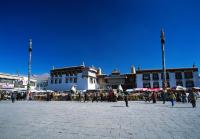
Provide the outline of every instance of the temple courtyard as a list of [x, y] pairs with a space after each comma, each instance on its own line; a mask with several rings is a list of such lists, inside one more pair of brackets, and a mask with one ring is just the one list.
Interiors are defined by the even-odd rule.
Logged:
[[0, 139], [39, 139], [52, 138], [61, 139], [59, 138], [68, 139], [200, 139], [200, 101], [197, 101], [197, 108], [192, 108], [190, 103], [183, 104], [181, 103], [176, 103], [172, 109], [170, 102], [166, 102], [166, 104], [162, 104], [162, 102], [158, 102], [155, 104], [139, 101], [129, 102], [129, 107], [125, 107], [125, 102], [91, 102], [59, 101], [52, 101], [48, 102], [44, 101], [16, 101], [15, 103], [11, 103], [11, 101], [0, 101]]

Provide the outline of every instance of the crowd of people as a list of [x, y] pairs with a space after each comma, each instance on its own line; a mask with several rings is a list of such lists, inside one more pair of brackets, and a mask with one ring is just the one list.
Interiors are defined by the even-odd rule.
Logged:
[[21, 93], [23, 92], [0, 92], [0, 100], [6, 100], [11, 99], [14, 104], [15, 100], [26, 100], [27, 95], [26, 94], [25, 92]]
[[164, 105], [166, 101], [170, 101], [172, 106], [172, 108], [175, 104], [175, 102], [190, 103], [191, 103], [193, 108], [197, 107], [196, 106], [196, 101], [198, 97], [196, 96], [198, 96], [198, 92], [192, 90], [188, 90], [188, 92], [184, 91], [172, 91], [171, 90], [164, 92], [164, 91], [157, 93], [159, 92], [144, 92], [144, 98], [145, 102], [150, 102], [152, 100], [153, 103], [156, 103], [157, 99], [158, 100], [164, 101], [163, 102]]
[[[91, 92], [77, 92], [75, 93], [71, 92], [67, 93], [49, 92], [44, 93], [39, 95], [35, 95], [33, 96], [33, 100], [44, 100], [49, 101], [54, 100], [59, 101], [76, 100], [80, 102], [92, 101], [93, 102], [99, 102], [105, 101], [112, 102], [116, 102], [120, 100], [124, 100], [125, 102], [125, 106], [128, 107], [128, 100], [132, 100], [130, 98], [130, 94], [127, 92], [117, 92], [117, 93], [112, 90], [107, 91], [109, 92], [101, 92], [97, 91]], [[198, 94], [198, 92], [193, 90], [183, 91], [175, 91], [169, 90], [165, 92], [163, 91], [157, 92], [153, 91], [153, 92], [148, 91], [142, 92], [141, 91], [140, 96], [142, 95], [141, 99], [139, 100], [144, 100], [145, 102], [149, 102], [156, 103], [157, 101], [158, 100], [163, 101], [163, 105], [167, 101], [171, 102], [172, 108], [175, 104], [175, 102], [190, 103], [191, 103], [193, 108], [197, 107], [196, 106], [196, 102]], [[0, 100], [11, 99], [13, 103], [17, 100], [26, 100], [27, 97], [26, 93], [13, 92], [8, 94], [2, 93], [0, 93]]]

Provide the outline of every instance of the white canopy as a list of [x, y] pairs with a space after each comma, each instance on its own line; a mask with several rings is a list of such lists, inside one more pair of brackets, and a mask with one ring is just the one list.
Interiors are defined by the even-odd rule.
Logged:
[[76, 89], [75, 86], [72, 86], [71, 89], [72, 92], [76, 93]]
[[176, 90], [181, 91], [181, 90], [184, 91], [186, 90], [186, 88], [182, 86], [176, 86], [175, 90], [176, 88]]
[[131, 89], [127, 89], [126, 92], [133, 92], [135, 90]]
[[54, 93], [53, 92], [55, 91], [51, 90], [46, 90], [46, 92]]
[[118, 90], [122, 92], [123, 92], [123, 89], [121, 85], [118, 85]]

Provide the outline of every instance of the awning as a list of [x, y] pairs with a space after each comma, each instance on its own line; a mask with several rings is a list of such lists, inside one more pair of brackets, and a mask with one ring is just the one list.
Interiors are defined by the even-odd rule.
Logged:
[[123, 92], [123, 89], [121, 85], [119, 85], [118, 88], [118, 90]]
[[194, 87], [191, 89], [200, 90], [200, 87]]
[[72, 85], [71, 90], [73, 93], [76, 93], [76, 89], [74, 85], [73, 87]]
[[155, 92], [163, 90], [162, 88], [148, 88], [147, 91], [155, 91]]
[[174, 90], [181, 91], [185, 91], [187, 89], [185, 87], [181, 86], [177, 86], [172, 88]]

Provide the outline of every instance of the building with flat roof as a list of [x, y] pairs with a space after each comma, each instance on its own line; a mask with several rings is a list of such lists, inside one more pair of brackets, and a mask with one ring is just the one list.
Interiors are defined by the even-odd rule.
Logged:
[[[193, 67], [191, 68], [172, 68], [166, 69], [166, 73], [167, 87], [172, 88], [172, 87], [181, 86], [188, 88], [190, 88], [200, 86], [198, 76], [199, 78], [198, 69], [197, 67]], [[147, 69], [145, 70], [137, 70], [136, 73], [136, 87], [139, 88], [162, 88], [163, 86], [163, 73], [162, 69]]]
[[[27, 89], [28, 79], [28, 77], [16, 75], [8, 74], [4, 73], [0, 73], [0, 89], [2, 90], [7, 89], [22, 88]], [[30, 85], [31, 89], [35, 89], [36, 87], [36, 81], [38, 81], [32, 78], [30, 82]]]
[[114, 89], [118, 89], [118, 86], [121, 85], [123, 90], [130, 89], [132, 89], [136, 87], [135, 77], [136, 77], [134, 73], [122, 74], [117, 70], [113, 70], [113, 72], [109, 75], [104, 74], [102, 75], [98, 75], [97, 78], [98, 84], [101, 90], [102, 89], [107, 89], [111, 88]]
[[[68, 91], [74, 86], [78, 90], [98, 90], [96, 89], [106, 90], [111, 88], [116, 90], [120, 84], [124, 90], [136, 88], [163, 88], [163, 69], [140, 69], [136, 70], [132, 65], [130, 72], [125, 74], [121, 73], [117, 70], [113, 70], [111, 74], [101, 74], [101, 68], [97, 69], [93, 67], [86, 67], [82, 65], [80, 66], [76, 66], [68, 67], [53, 69], [50, 72], [50, 76], [48, 80], [48, 85], [47, 89], [57, 91]], [[189, 68], [172, 68], [166, 69], [166, 73], [167, 87], [171, 88], [178, 86], [182, 86], [187, 88], [198, 87], [200, 86], [199, 81], [199, 75], [197, 67], [193, 67]]]
[[75, 66], [67, 67], [52, 69], [50, 72], [50, 77], [48, 81], [48, 89], [56, 91], [69, 91], [72, 87], [73, 86], [78, 90], [94, 90], [98, 88], [98, 85], [96, 80], [97, 78], [97, 69], [94, 67], [87, 67], [83, 65], [79, 65], [81, 66]]

